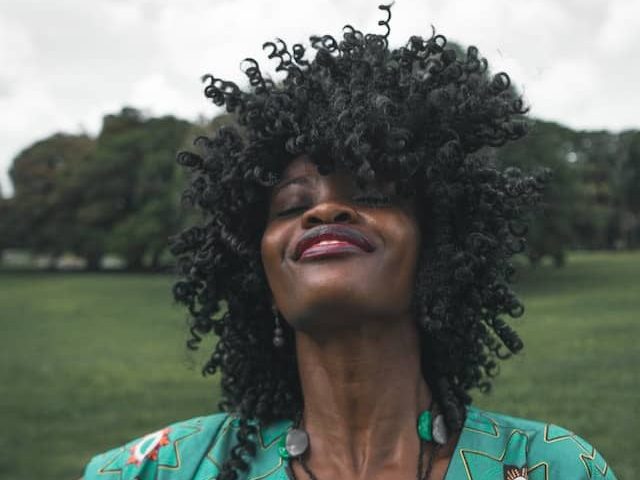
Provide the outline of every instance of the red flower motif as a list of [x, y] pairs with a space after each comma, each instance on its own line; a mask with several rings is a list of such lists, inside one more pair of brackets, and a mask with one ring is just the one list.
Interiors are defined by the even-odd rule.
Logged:
[[153, 461], [157, 460], [159, 449], [164, 446], [170, 443], [168, 436], [170, 429], [166, 428], [147, 435], [138, 442], [132, 446], [130, 450], [131, 454], [127, 461], [127, 464], [134, 464], [138, 465], [148, 458]]

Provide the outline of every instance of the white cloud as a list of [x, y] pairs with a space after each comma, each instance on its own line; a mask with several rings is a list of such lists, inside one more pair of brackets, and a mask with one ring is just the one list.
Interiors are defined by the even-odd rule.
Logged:
[[640, 18], [640, 2], [629, 0], [618, 0], [612, 2], [603, 26], [600, 31], [598, 37], [598, 45], [602, 51], [612, 48], [618, 51], [630, 52], [636, 49], [640, 38], [639, 20]]
[[543, 72], [530, 86], [528, 92], [528, 97], [531, 103], [531, 115], [536, 116], [544, 116], [557, 121], [574, 116], [580, 117], [588, 113], [590, 106], [584, 99], [594, 98], [599, 88], [599, 78], [594, 66], [589, 62], [583, 59], [565, 61]]
[[[211, 116], [218, 110], [204, 99], [199, 78], [205, 72], [246, 85], [238, 66], [243, 57], [253, 56], [260, 60], [264, 71], [273, 73], [273, 64], [266, 60], [261, 44], [279, 35], [289, 44], [306, 41], [311, 33], [331, 33], [338, 37], [345, 22], [365, 31], [382, 31], [377, 22], [383, 15], [370, 0], [319, 0], [312, 2], [285, 0], [258, 2], [247, 0], [184, 0], [178, 3], [165, 0], [69, 0], [54, 2], [0, 0], [0, 165], [0, 181], [4, 193], [10, 191], [5, 172], [14, 154], [32, 142], [58, 130], [97, 132], [103, 115], [129, 104], [154, 114], [173, 113], [186, 118], [195, 118], [200, 114]], [[507, 70], [516, 84], [525, 91], [534, 115], [562, 122], [576, 128], [640, 128], [635, 82], [640, 76], [640, 62], [635, 61], [635, 51], [640, 41], [640, 3], [635, 0], [530, 0], [526, 2], [507, 0], [449, 0], [445, 2], [427, 2], [423, 0], [397, 0], [393, 8], [391, 46], [399, 46], [414, 34], [429, 36], [431, 24], [451, 39], [477, 45], [492, 64], [493, 71]]]
[[153, 72], [142, 78], [134, 83], [126, 100], [126, 104], [141, 106], [152, 109], [154, 114], [173, 114], [179, 116], [188, 117], [192, 116], [194, 111], [198, 107], [190, 102], [179, 85], [171, 83], [166, 76], [158, 72]]

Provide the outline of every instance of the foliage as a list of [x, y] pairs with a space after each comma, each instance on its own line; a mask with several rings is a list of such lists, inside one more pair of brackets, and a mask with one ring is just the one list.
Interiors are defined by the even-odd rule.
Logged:
[[182, 189], [182, 174], [175, 161], [175, 153], [183, 143], [186, 135], [191, 127], [189, 123], [172, 117], [145, 119], [136, 110], [124, 109], [120, 115], [107, 117], [102, 131], [97, 141], [96, 157], [93, 171], [87, 173], [94, 187], [89, 195], [87, 205], [92, 207], [84, 212], [97, 228], [104, 230], [105, 245], [109, 251], [122, 255], [130, 268], [142, 268], [145, 256], [150, 256], [150, 265], [155, 268], [169, 236], [180, 228], [179, 193]]
[[627, 155], [617, 172], [617, 188], [615, 189], [618, 194], [618, 208], [619, 218], [620, 238], [625, 246], [637, 247], [640, 243], [640, 132], [636, 131], [632, 131], [623, 133], [621, 140], [626, 146]]
[[[5, 238], [3, 246], [27, 248], [35, 252], [46, 252], [55, 255], [62, 253], [68, 246], [76, 241], [75, 236], [79, 231], [75, 226], [73, 220], [77, 205], [66, 189], [70, 181], [89, 159], [95, 148], [95, 141], [85, 135], [71, 135], [59, 133], [37, 142], [19, 153], [15, 159], [9, 173], [14, 186], [14, 197], [5, 203], [3, 215], [4, 221], [12, 224], [8, 231], [12, 234]], [[68, 228], [59, 228], [63, 225]]]
[[549, 169], [553, 176], [546, 189], [541, 212], [534, 218], [529, 230], [527, 254], [533, 262], [537, 262], [545, 255], [551, 255], [557, 264], [564, 263], [564, 250], [571, 241], [571, 220], [575, 213], [576, 206], [574, 200], [578, 191], [578, 180], [567, 157], [573, 149], [575, 132], [556, 124], [536, 121], [527, 137], [518, 142], [507, 145], [495, 153], [502, 165], [513, 165], [529, 171], [543, 167]]
[[605, 131], [575, 131], [551, 122], [535, 121], [528, 136], [495, 152], [497, 159], [505, 165], [513, 165], [528, 171], [543, 167], [549, 168], [553, 174], [546, 191], [542, 212], [532, 220], [527, 253], [532, 262], [537, 263], [546, 255], [550, 255], [558, 266], [563, 264], [567, 248], [601, 249], [637, 248], [640, 244], [640, 139], [640, 132], [633, 131], [616, 134]]
[[134, 108], [124, 108], [117, 114], [105, 116], [101, 132], [95, 140], [85, 136], [58, 134], [36, 143], [19, 154], [14, 161], [11, 174], [16, 196], [0, 203], [0, 226], [8, 225], [9, 235], [3, 235], [0, 248], [15, 247], [27, 248], [35, 252], [56, 255], [65, 252], [72, 252], [86, 258], [89, 269], [98, 269], [104, 252], [119, 254], [126, 259], [129, 268], [140, 268], [147, 257], [151, 267], [156, 267], [170, 235], [180, 228], [180, 194], [183, 182], [181, 170], [174, 161], [176, 152], [181, 148], [192, 125], [175, 117], [147, 118]]

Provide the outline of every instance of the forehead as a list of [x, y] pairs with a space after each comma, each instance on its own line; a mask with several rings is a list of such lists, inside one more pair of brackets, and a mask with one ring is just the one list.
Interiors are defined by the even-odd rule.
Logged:
[[276, 193], [293, 184], [316, 188], [321, 185], [330, 184], [338, 188], [350, 188], [355, 186], [353, 175], [340, 169], [325, 175], [320, 174], [316, 165], [306, 154], [291, 161], [284, 170], [281, 176], [279, 183], [274, 187], [273, 192]]
[[[306, 177], [320, 177], [329, 179], [343, 183], [351, 183], [355, 184], [355, 175], [349, 171], [344, 167], [339, 167], [327, 174], [320, 174], [316, 165], [307, 154], [298, 157], [291, 161], [282, 172], [281, 179], [281, 184], [293, 178]], [[389, 183], [383, 179], [376, 178], [371, 184], [373, 185]]]
[[365, 189], [372, 188], [380, 191], [388, 195], [393, 195], [397, 194], [396, 187], [396, 182], [378, 177], [365, 185], [360, 185], [356, 180], [355, 175], [343, 168], [338, 167], [336, 171], [323, 175], [319, 173], [316, 165], [307, 154], [294, 158], [286, 167], [283, 171], [279, 182], [271, 192], [276, 193], [288, 186], [292, 184], [297, 184], [316, 187], [322, 184], [329, 183], [343, 189]]
[[308, 156], [305, 155], [298, 157], [291, 161], [284, 170], [282, 174], [282, 179], [286, 179], [294, 177], [310, 175], [317, 175], [318, 173], [316, 165], [314, 164]]
[[[396, 181], [377, 178], [366, 185], [358, 186], [353, 174], [340, 168], [326, 176], [320, 174], [316, 165], [308, 155], [301, 155], [290, 162], [283, 171], [279, 183], [271, 190], [271, 201], [279, 197], [281, 192], [288, 190], [288, 186], [295, 184], [310, 188], [314, 190], [329, 185], [339, 191], [348, 192], [373, 189], [372, 190], [394, 198], [399, 197], [398, 186]], [[415, 214], [415, 198], [403, 198], [401, 204]]]

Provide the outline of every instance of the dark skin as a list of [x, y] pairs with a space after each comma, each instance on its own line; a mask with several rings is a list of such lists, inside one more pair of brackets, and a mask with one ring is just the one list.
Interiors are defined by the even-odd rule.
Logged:
[[[393, 185], [379, 183], [371, 188], [389, 195], [390, 201], [375, 207], [365, 202], [370, 187], [359, 188], [348, 174], [337, 172], [322, 176], [307, 156], [293, 160], [284, 173], [282, 181], [272, 192], [268, 222], [262, 239], [261, 255], [275, 305], [283, 318], [294, 328], [299, 371], [304, 399], [304, 426], [311, 438], [311, 450], [306, 462], [319, 479], [415, 479], [419, 449], [416, 423], [419, 413], [431, 405], [431, 393], [420, 370], [420, 349], [417, 329], [410, 307], [422, 234], [411, 202], [393, 195]], [[341, 225], [358, 231], [371, 241], [374, 251], [356, 250], [296, 260], [294, 253], [300, 236], [323, 225]], [[430, 480], [443, 479], [458, 438], [438, 450]], [[308, 478], [297, 461], [292, 463], [298, 479]]]

